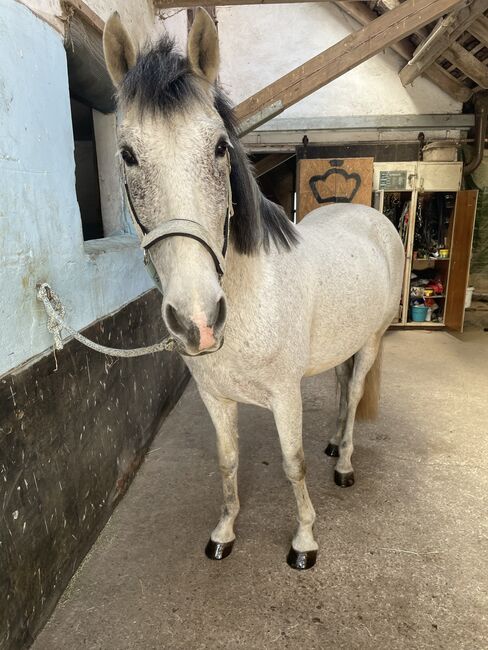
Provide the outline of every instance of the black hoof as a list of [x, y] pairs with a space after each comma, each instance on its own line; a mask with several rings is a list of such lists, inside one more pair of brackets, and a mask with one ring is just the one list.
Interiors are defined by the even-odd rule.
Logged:
[[231, 552], [233, 547], [234, 541], [223, 543], [216, 542], [211, 539], [209, 539], [205, 549], [205, 553], [208, 558], [214, 560], [221, 560], [227, 557]]
[[344, 488], [354, 485], [354, 472], [341, 473], [336, 470], [334, 472], [334, 480], [337, 485]]
[[330, 457], [339, 457], [339, 449], [338, 445], [331, 443], [330, 442], [325, 450], [325, 454]]
[[310, 568], [314, 566], [316, 562], [317, 554], [316, 550], [305, 552], [300, 552], [296, 551], [293, 547], [291, 547], [287, 557], [287, 562], [290, 567], [297, 570], [305, 570]]

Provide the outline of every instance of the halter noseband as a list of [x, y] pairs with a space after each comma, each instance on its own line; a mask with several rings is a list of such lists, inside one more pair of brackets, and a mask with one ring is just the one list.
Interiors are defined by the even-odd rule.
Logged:
[[139, 219], [133, 204], [124, 168], [124, 185], [131, 216], [144, 252], [144, 261], [149, 275], [162, 294], [162, 287], [159, 277], [148, 252], [153, 245], [161, 240], [176, 236], [191, 238], [200, 243], [209, 253], [212, 257], [220, 281], [225, 271], [225, 258], [228, 248], [230, 225], [230, 220], [233, 215], [232, 193], [230, 177], [231, 173], [230, 156], [228, 150], [226, 154], [228, 167], [227, 184], [227, 207], [224, 225], [224, 241], [221, 253], [210, 232], [198, 222], [188, 219], [170, 219], [149, 232]]

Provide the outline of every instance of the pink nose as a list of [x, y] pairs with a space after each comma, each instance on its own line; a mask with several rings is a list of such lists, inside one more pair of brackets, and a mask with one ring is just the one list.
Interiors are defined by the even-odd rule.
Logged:
[[201, 352], [208, 350], [216, 349], [221, 338], [226, 319], [226, 304], [225, 297], [223, 295], [215, 305], [213, 311], [209, 314], [202, 310], [187, 316], [181, 312], [169, 301], [163, 306], [163, 317], [168, 328], [171, 334], [175, 335], [184, 345], [190, 353]]
[[199, 350], [202, 351], [207, 349], [213, 347], [216, 343], [214, 336], [214, 331], [213, 327], [207, 326], [203, 318], [203, 323], [199, 319], [195, 319], [195, 323], [196, 323], [199, 330], [200, 338], [199, 346]]

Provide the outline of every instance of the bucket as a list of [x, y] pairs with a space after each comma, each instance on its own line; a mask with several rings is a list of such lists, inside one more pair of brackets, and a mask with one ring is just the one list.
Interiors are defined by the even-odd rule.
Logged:
[[423, 160], [427, 162], [457, 162], [457, 142], [450, 140], [445, 140], [443, 141], [435, 141], [428, 144], [423, 148]]
[[466, 293], [465, 296], [465, 308], [470, 308], [471, 306], [474, 289], [474, 287], [467, 287]]
[[423, 322], [426, 320], [428, 309], [428, 307], [424, 305], [412, 305], [411, 310], [411, 317], [412, 321], [417, 322]]

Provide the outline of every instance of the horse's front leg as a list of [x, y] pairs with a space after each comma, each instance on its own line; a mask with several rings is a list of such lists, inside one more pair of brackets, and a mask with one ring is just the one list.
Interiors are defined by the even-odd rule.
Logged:
[[235, 538], [234, 523], [239, 511], [239, 503], [237, 485], [238, 447], [237, 403], [233, 401], [219, 398], [203, 391], [199, 391], [211, 417], [216, 430], [219, 463], [223, 484], [223, 503], [221, 517], [216, 527], [211, 534], [210, 539], [204, 551], [209, 559], [220, 560], [228, 556], [231, 552]]
[[272, 408], [279, 436], [283, 458], [283, 465], [285, 473], [292, 485], [297, 503], [298, 515], [298, 528], [293, 540], [287, 559], [288, 564], [294, 569], [308, 569], [315, 564], [318, 546], [313, 535], [313, 526], [315, 519], [315, 512], [309, 496], [305, 481], [305, 464], [302, 440], [302, 406], [300, 388], [299, 386], [290, 393], [285, 392], [272, 404]]

